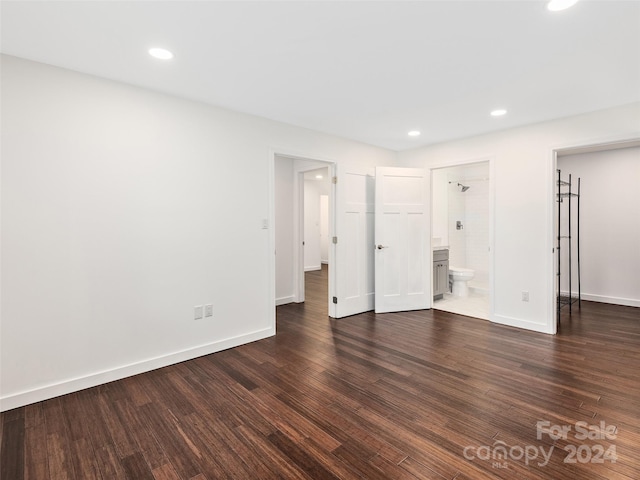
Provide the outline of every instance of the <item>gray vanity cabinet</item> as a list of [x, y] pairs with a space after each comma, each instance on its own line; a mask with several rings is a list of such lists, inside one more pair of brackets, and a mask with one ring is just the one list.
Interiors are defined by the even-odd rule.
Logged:
[[433, 253], [433, 280], [434, 284], [433, 287], [434, 299], [441, 299], [445, 293], [449, 291], [449, 275], [448, 271], [449, 265], [449, 252], [446, 248], [442, 250], [435, 250]]

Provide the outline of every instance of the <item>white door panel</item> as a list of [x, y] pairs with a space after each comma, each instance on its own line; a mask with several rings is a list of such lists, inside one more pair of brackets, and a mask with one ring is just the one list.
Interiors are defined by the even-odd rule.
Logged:
[[338, 181], [336, 187], [337, 217], [337, 232], [338, 242], [335, 246], [336, 258], [336, 317], [338, 318], [372, 310], [374, 306], [374, 196], [375, 180], [372, 171], [360, 170], [338, 166]]
[[375, 312], [380, 313], [431, 308], [430, 262], [429, 247], [430, 243], [429, 196], [429, 186], [427, 172], [423, 169], [384, 167], [377, 167], [375, 187], [375, 264]]

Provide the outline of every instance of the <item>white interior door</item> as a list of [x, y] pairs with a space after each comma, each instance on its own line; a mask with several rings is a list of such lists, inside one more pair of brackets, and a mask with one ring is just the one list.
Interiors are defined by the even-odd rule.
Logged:
[[373, 170], [347, 168], [338, 165], [336, 192], [336, 220], [337, 242], [334, 246], [335, 250], [336, 285], [335, 310], [337, 318], [373, 310], [374, 304], [374, 200], [375, 179]]
[[377, 167], [375, 181], [375, 313], [426, 309], [431, 307], [431, 272], [429, 202], [429, 184], [427, 171], [423, 169], [384, 167]]

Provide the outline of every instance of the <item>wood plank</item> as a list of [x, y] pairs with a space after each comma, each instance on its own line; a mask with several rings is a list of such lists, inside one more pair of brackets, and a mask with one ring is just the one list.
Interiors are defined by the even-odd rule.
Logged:
[[12, 415], [10, 420], [3, 421], [2, 438], [2, 449], [0, 453], [0, 479], [20, 479], [24, 477], [25, 449], [25, 438], [24, 417]]
[[[171, 464], [165, 464], [152, 470], [152, 473], [155, 480], [181, 480], [180, 476], [177, 473]], [[198, 478], [197, 477], [190, 477], [192, 478]]]
[[96, 461], [99, 467], [103, 480], [116, 479], [121, 479], [126, 478], [126, 474], [118, 456], [115, 446], [110, 444], [100, 446], [94, 452], [96, 456]]
[[49, 468], [49, 472], [50, 478], [65, 480], [71, 480], [77, 478], [73, 467], [73, 463], [70, 458], [71, 452], [66, 438], [57, 433], [52, 433], [47, 435], [47, 453]]
[[143, 405], [137, 409], [142, 421], [152, 431], [160, 446], [165, 453], [177, 472], [182, 477], [189, 478], [201, 473], [201, 468], [197, 460], [198, 454], [194, 450], [191, 442], [181, 430], [175, 417], [170, 411], [161, 407], [156, 409], [155, 404], [151, 403]]
[[[44, 421], [28, 427], [25, 431], [25, 450], [29, 454], [25, 456], [24, 463], [25, 470], [24, 474], [24, 478], [30, 480], [37, 480], [49, 478], [49, 469], [47, 451], [47, 437], [46, 426]], [[0, 479], [5, 477], [0, 475]], [[21, 478], [19, 476], [14, 478]]]
[[137, 452], [122, 459], [122, 464], [127, 477], [127, 478], [139, 480], [154, 480], [154, 476], [149, 468], [147, 463], [141, 453]]
[[329, 471], [319, 462], [281, 432], [275, 432], [268, 437], [268, 440], [292, 462], [309, 475], [313, 479], [339, 479]]
[[71, 442], [71, 453], [70, 458], [77, 478], [84, 480], [101, 480], [102, 476], [100, 472], [100, 467], [90, 441], [84, 438], [82, 438]]

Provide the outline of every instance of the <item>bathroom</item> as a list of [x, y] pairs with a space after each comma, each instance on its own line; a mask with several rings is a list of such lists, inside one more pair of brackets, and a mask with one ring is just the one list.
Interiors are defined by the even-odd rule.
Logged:
[[432, 170], [432, 244], [434, 259], [434, 309], [485, 319], [490, 319], [490, 168], [489, 161], [439, 169]]

